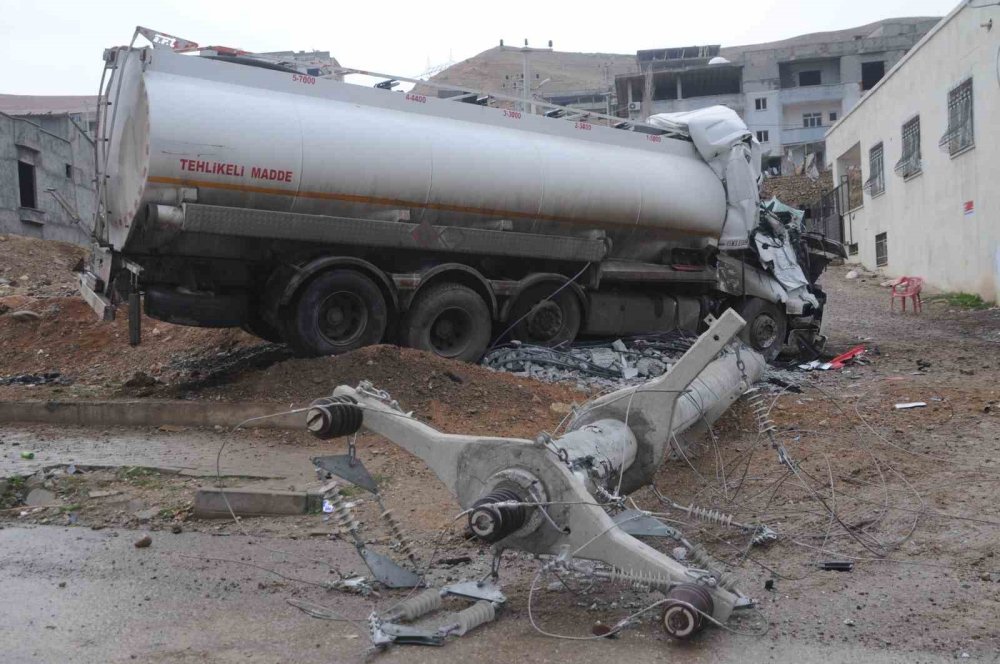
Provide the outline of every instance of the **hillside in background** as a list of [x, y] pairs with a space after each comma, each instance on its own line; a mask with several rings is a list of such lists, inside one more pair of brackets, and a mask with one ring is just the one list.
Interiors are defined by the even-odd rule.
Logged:
[[[554, 93], [612, 88], [615, 75], [638, 71], [634, 54], [581, 53], [554, 51], [550, 52], [535, 52], [530, 55], [531, 73], [535, 86], [549, 78], [547, 83], [536, 89], [536, 96], [550, 95]], [[429, 79], [436, 84], [478, 89], [495, 94], [520, 95], [513, 85], [522, 73], [523, 55], [514, 48], [502, 49], [498, 46], [456, 64]]]

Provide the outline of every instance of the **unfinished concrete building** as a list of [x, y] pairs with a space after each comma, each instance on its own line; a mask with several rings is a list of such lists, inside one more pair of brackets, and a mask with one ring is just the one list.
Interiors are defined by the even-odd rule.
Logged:
[[774, 173], [790, 174], [823, 167], [824, 132], [855, 105], [939, 20], [920, 17], [890, 19], [846, 30], [805, 35], [777, 42], [734, 47], [714, 45], [637, 51], [636, 59], [639, 73], [618, 76], [615, 80], [619, 115], [635, 120], [657, 113], [684, 111], [720, 104], [736, 110], [761, 142], [765, 156], [764, 166]]
[[83, 222], [93, 216], [95, 208], [94, 159], [94, 143], [87, 127], [79, 122], [68, 112], [18, 116], [0, 112], [0, 232], [27, 235], [39, 238], [89, 244], [89, 235]]

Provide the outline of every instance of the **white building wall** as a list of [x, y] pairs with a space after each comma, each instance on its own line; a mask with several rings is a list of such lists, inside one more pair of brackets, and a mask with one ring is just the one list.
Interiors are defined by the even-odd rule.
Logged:
[[[827, 160], [834, 164], [837, 179], [836, 159], [860, 142], [863, 179], [869, 179], [869, 150], [880, 141], [884, 146], [885, 193], [873, 198], [866, 190], [862, 205], [845, 219], [860, 252], [851, 258], [869, 269], [876, 269], [875, 235], [887, 232], [889, 262], [882, 271], [889, 276], [921, 276], [931, 285], [943, 290], [974, 293], [996, 302], [1000, 284], [1000, 76], [1000, 6], [970, 7], [964, 1], [827, 134]], [[969, 77], [973, 78], [974, 147], [953, 157], [937, 144], [948, 128], [948, 92]], [[906, 180], [892, 172], [901, 155], [902, 125], [916, 114], [920, 115], [922, 172]], [[972, 200], [975, 212], [966, 215], [963, 205]], [[992, 18], [993, 30], [982, 26]]]

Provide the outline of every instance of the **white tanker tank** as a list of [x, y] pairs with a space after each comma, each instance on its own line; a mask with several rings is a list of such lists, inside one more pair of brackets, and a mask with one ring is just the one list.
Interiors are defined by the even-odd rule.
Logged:
[[148, 204], [176, 202], [179, 188], [198, 189], [197, 203], [320, 215], [370, 217], [378, 209], [411, 209], [430, 221], [459, 216], [563, 223], [577, 227], [664, 230], [718, 239], [726, 217], [726, 195], [721, 181], [689, 141], [666, 139], [659, 135], [616, 130], [589, 121], [567, 122], [521, 111], [450, 102], [423, 95], [395, 92], [182, 54], [163, 49], [125, 52], [120, 93], [111, 113], [110, 152], [105, 167], [111, 245], [122, 249]]
[[[469, 277], [458, 280], [484, 297], [494, 325], [520, 309], [516, 300], [540, 280], [534, 274], [557, 276], [590, 265], [589, 278], [574, 283], [581, 309], [573, 334], [586, 329], [594, 298], [585, 292], [635, 270], [608, 261], [642, 261], [647, 273], [663, 267], [669, 247], [746, 249], [758, 219], [756, 144], [736, 114], [726, 108], [691, 117], [659, 117], [650, 125], [631, 124], [553, 106], [543, 116], [504, 102], [495, 107], [350, 84], [316, 75], [310, 70], [231, 51], [192, 54], [195, 44], [140, 28], [155, 47], [107, 50], [97, 155], [100, 177], [94, 270], [82, 289], [97, 309], [110, 303], [115, 272], [126, 268], [146, 295], [147, 314], [195, 325], [242, 324], [317, 352], [337, 352], [347, 346], [312, 347], [286, 325], [303, 296], [297, 290], [316, 274], [303, 266], [324, 255], [326, 268], [349, 265], [375, 282], [385, 301], [384, 312], [367, 311], [364, 316], [384, 319], [386, 330], [399, 323], [429, 280], [428, 270], [459, 263]], [[762, 271], [755, 288], [774, 301], [788, 301], [778, 280]], [[187, 298], [182, 293], [210, 293], [218, 310]], [[366, 343], [384, 338], [385, 329], [358, 337]], [[601, 333], [598, 314], [589, 332]], [[673, 302], [673, 319], [678, 322], [680, 303]], [[299, 277], [274, 277], [284, 269]], [[524, 262], [543, 260], [535, 270]], [[240, 301], [227, 309], [227, 296]], [[660, 274], [652, 282], [671, 281]]]

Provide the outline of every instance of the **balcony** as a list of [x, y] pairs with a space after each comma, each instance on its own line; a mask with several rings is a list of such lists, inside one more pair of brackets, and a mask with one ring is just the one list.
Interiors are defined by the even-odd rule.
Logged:
[[677, 112], [695, 110], [717, 105], [727, 106], [742, 116], [744, 109], [744, 94], [722, 94], [688, 98], [677, 100], [657, 100], [652, 103], [652, 113]]
[[827, 126], [821, 126], [819, 127], [796, 127], [782, 129], [781, 134], [781, 145], [787, 145], [803, 143], [823, 142], [826, 131], [830, 128]]
[[842, 99], [846, 95], [848, 86], [853, 85], [857, 88], [857, 84], [844, 84], [838, 83], [836, 84], [787, 88], [781, 89], [779, 93], [779, 102], [784, 106], [827, 101], [836, 101]]

